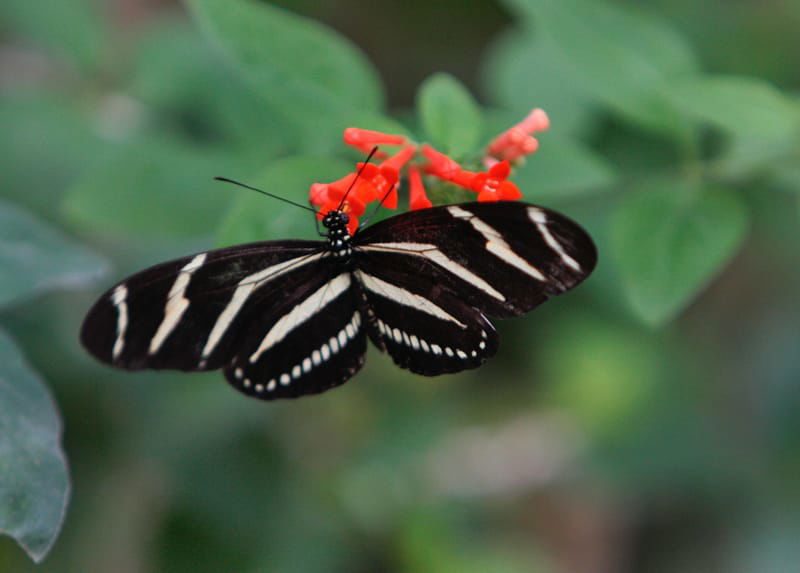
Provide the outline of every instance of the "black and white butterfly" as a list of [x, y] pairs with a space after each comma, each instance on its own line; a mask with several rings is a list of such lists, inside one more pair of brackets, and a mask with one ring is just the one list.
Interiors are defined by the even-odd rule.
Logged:
[[123, 369], [223, 370], [228, 381], [242, 393], [265, 400], [321, 393], [350, 379], [364, 364], [368, 337], [399, 366], [429, 377], [478, 367], [498, 350], [499, 337], [488, 317], [503, 318], [524, 314], [551, 297], [575, 287], [591, 273], [598, 257], [590, 236], [577, 224], [554, 211], [520, 202], [495, 202], [441, 206], [399, 214], [348, 235], [346, 213], [332, 210], [323, 218], [327, 241], [288, 240], [252, 243], [200, 253], [160, 264], [127, 278], [104, 294], [87, 314], [80, 336], [85, 347], [100, 360]]

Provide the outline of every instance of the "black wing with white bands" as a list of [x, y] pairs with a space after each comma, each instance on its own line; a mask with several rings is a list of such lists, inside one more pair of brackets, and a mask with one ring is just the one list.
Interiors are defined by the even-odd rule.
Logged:
[[346, 381], [363, 365], [368, 336], [403, 368], [429, 376], [477, 367], [497, 351], [499, 339], [488, 317], [511, 317], [527, 312], [550, 297], [572, 288], [588, 276], [596, 264], [596, 250], [589, 236], [576, 224], [551, 210], [516, 202], [454, 204], [411, 212], [382, 221], [347, 240], [343, 213], [330, 212], [323, 221], [328, 229], [328, 242], [282, 241], [255, 243], [201, 253], [161, 264], [134, 275], [104, 293], [87, 315], [80, 336], [85, 347], [100, 360], [124, 369], [174, 369], [197, 371], [223, 368], [227, 380], [242, 392], [264, 400], [322, 392]]
[[133, 275], [106, 292], [91, 309], [83, 324], [81, 338], [85, 347], [101, 361], [126, 369], [165, 368], [185, 370], [210, 370], [220, 368], [231, 360], [249, 328], [263, 328], [261, 309], [291, 308], [298, 300], [297, 285], [304, 285], [331, 265], [321, 243], [313, 241], [277, 241], [250, 244], [211, 251], [163, 263]]
[[499, 341], [493, 326], [486, 317], [512, 317], [528, 312], [551, 296], [569, 290], [586, 278], [596, 265], [597, 255], [593, 242], [583, 229], [565, 217], [543, 208], [516, 202], [476, 203], [437, 207], [401, 215], [382, 221], [355, 236], [353, 243], [356, 254], [357, 275], [363, 285], [370, 308], [370, 335], [377, 346], [389, 353], [397, 364], [418, 373], [432, 375], [476, 368], [497, 351]]
[[564, 216], [544, 208], [518, 202], [471, 203], [436, 207], [402, 214], [380, 222], [357, 234], [353, 241], [357, 254], [357, 266], [374, 265], [392, 268], [405, 286], [412, 286], [422, 275], [439, 290], [446, 290], [489, 316], [501, 318], [515, 316], [528, 312], [547, 299], [575, 287], [591, 273], [597, 263], [597, 252], [592, 240], [581, 227]]
[[416, 373], [431, 376], [477, 367], [497, 351], [498, 338], [493, 326], [481, 312], [463, 301], [454, 294], [440, 288], [425, 274], [415, 276], [412, 285], [405, 275], [382, 265], [371, 265], [366, 260], [364, 265], [356, 271], [356, 276], [362, 286], [369, 313], [370, 336], [377, 347], [388, 352], [397, 364]]
[[232, 385], [244, 393], [263, 399], [286, 398], [322, 392], [345, 382], [355, 374], [364, 363], [367, 341], [362, 311], [359, 307], [360, 297], [350, 272], [336, 265], [332, 265], [302, 285], [297, 285], [296, 304], [270, 308], [266, 304], [259, 320], [260, 329], [251, 327], [231, 363], [225, 367], [225, 376]]

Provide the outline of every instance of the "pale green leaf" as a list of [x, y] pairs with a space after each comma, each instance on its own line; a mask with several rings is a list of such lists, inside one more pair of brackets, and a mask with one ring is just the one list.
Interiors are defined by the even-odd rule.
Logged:
[[36, 374], [25, 361], [19, 349], [5, 332], [0, 331], [0, 532], [12, 536], [37, 563], [45, 557], [60, 531], [70, 491], [68, 471], [65, 457], [61, 447], [61, 422], [49, 392]]
[[251, 82], [261, 96], [277, 111], [302, 132], [306, 146], [311, 147], [324, 143], [331, 121], [353, 111], [380, 111], [383, 104], [383, 94], [377, 73], [362, 52], [348, 40], [320, 23], [255, 0], [187, 0], [192, 12], [204, 31], [215, 41]]
[[767, 82], [756, 78], [729, 76], [704, 76], [706, 77], [688, 78], [670, 84], [665, 93], [676, 106], [687, 114], [734, 134], [751, 137], [777, 137], [800, 133], [800, 106]]
[[444, 153], [458, 157], [473, 151], [481, 135], [481, 115], [479, 107], [465, 86], [454, 77], [443, 73], [437, 73], [425, 80], [420, 87], [417, 97], [417, 105], [422, 125], [432, 144]]
[[671, 319], [688, 305], [736, 253], [744, 237], [747, 226], [747, 214], [744, 206], [733, 191], [696, 187], [675, 179], [642, 190], [629, 196], [620, 204], [612, 222], [612, 247], [630, 304], [641, 319], [652, 325], [659, 325]]
[[68, 190], [63, 207], [64, 213], [73, 223], [93, 232], [115, 235], [142, 233], [155, 237], [193, 237], [211, 234], [222, 212], [233, 198], [231, 190], [219, 182], [213, 181], [214, 176], [242, 177], [250, 168], [242, 165], [241, 159], [212, 149], [196, 148], [175, 141], [156, 139], [133, 143], [123, 146], [101, 165], [85, 174]]
[[660, 91], [672, 79], [697, 73], [697, 65], [693, 53], [683, 38], [669, 26], [654, 16], [629, 7], [624, 8], [599, 0], [505, 0], [506, 4], [520, 15], [560, 53], [558, 60], [562, 65], [559, 73], [583, 88], [587, 93], [612, 109], [618, 114], [643, 126], [660, 132], [684, 137], [688, 127], [685, 120]]
[[0, 307], [28, 299], [42, 292], [58, 288], [74, 288], [85, 284], [99, 277], [105, 272], [106, 264], [102, 258], [10, 202], [0, 200]]
[[90, 0], [61, 0], [47, 3], [45, 8], [41, 3], [28, 0], [4, 0], [0, 5], [0, 20], [4, 20], [12, 35], [18, 35], [51, 53], [54, 57], [66, 59], [80, 68], [98, 67], [107, 52], [108, 43], [102, 20], [102, 15], [97, 3]]
[[0, 123], [3, 129], [3, 136], [0, 140], [0, 186], [3, 196], [39, 213], [57, 219], [59, 199], [65, 188], [85, 169], [94, 164], [103, 153], [107, 145], [97, 134], [91, 123], [91, 117], [82, 110], [79, 105], [65, 97], [54, 93], [24, 91], [0, 94]]
[[242, 76], [230, 68], [219, 53], [211, 47], [201, 32], [184, 19], [164, 19], [156, 22], [144, 33], [139, 43], [132, 83], [132, 89], [136, 95], [181, 126], [189, 124], [194, 132], [200, 132], [210, 139], [215, 138], [240, 144], [240, 152], [258, 154], [262, 161], [285, 150], [289, 141], [284, 137], [275, 137], [281, 132], [282, 122]]
[[563, 74], [562, 53], [543, 35], [532, 36], [516, 29], [500, 36], [490, 48], [482, 71], [483, 81], [489, 94], [497, 104], [515, 111], [521, 119], [534, 108], [543, 108], [547, 113], [552, 123], [548, 133], [576, 133], [588, 130], [591, 126], [593, 105], [590, 98], [572, 76]]
[[712, 166], [715, 174], [724, 177], [739, 179], [767, 172], [792, 160], [800, 149], [800, 133], [785, 132], [781, 134], [768, 135], [748, 134], [733, 134], [720, 156]]

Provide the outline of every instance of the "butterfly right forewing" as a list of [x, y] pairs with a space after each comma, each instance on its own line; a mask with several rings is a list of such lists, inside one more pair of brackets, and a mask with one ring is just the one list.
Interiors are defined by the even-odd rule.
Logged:
[[371, 310], [372, 336], [379, 348], [386, 350], [398, 365], [422, 374], [433, 375], [477, 367], [497, 351], [498, 337], [487, 317], [511, 317], [528, 312], [551, 296], [577, 286], [596, 265], [596, 250], [585, 231], [565, 217], [539, 207], [515, 202], [497, 202], [442, 206], [404, 214], [383, 221], [358, 234], [354, 242], [358, 269], [356, 273], [365, 291]]
[[597, 261], [596, 249], [590, 237], [581, 227], [562, 215], [543, 208], [518, 202], [501, 202], [491, 203], [470, 203], [437, 207], [402, 214], [380, 222], [357, 234], [354, 243], [361, 260], [395, 269], [402, 286], [413, 289], [420, 276], [426, 276], [435, 288], [448, 290], [488, 316], [502, 318], [519, 315], [531, 310], [549, 298], [575, 287], [591, 273]]

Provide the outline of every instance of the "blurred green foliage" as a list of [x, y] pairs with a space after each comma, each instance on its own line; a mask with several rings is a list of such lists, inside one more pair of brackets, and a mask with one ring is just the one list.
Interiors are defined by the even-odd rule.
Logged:
[[[723, 4], [676, 1], [525, 0], [382, 3], [230, 0], [171, 2], [68, 0], [47, 4], [9, 0], [0, 4], [0, 397], [0, 532], [0, 571], [369, 571], [782, 572], [797, 569], [800, 528], [800, 242], [800, 109], [796, 3], [744, 0]], [[77, 332], [86, 308], [106, 285], [143, 266], [198, 249], [262, 239], [313, 236], [313, 224], [303, 211], [210, 180], [215, 174], [235, 177], [303, 202], [311, 182], [338, 179], [359, 158], [342, 150], [341, 129], [350, 126], [408, 133], [470, 162], [491, 137], [520, 119], [534, 106], [548, 110], [553, 128], [540, 136], [541, 149], [513, 174], [528, 200], [556, 208], [586, 225], [598, 243], [601, 264], [585, 286], [522, 319], [499, 324], [504, 344], [498, 356], [477, 371], [429, 380], [399, 370], [375, 351], [355, 381], [319, 397], [273, 404], [243, 399], [216, 374], [120, 373], [97, 365], [78, 348]], [[39, 378], [51, 385], [65, 429], [63, 452], [58, 440], [59, 418]]]

